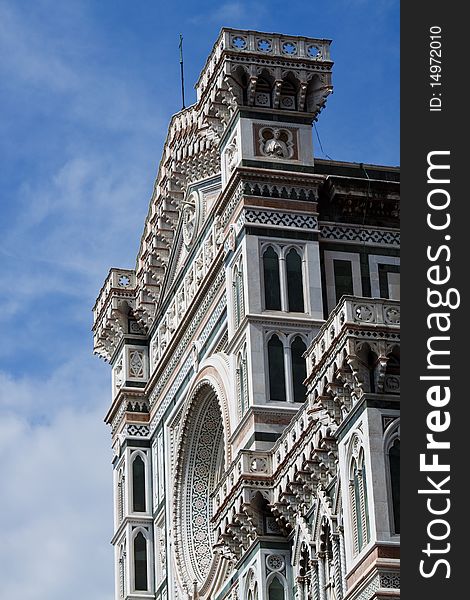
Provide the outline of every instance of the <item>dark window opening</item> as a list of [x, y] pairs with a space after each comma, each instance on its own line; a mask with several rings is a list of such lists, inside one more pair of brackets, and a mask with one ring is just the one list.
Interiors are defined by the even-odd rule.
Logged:
[[400, 274], [400, 267], [397, 265], [382, 264], [378, 264], [379, 285], [380, 293], [380, 297], [388, 299], [390, 298], [389, 279], [389, 273], [393, 273]]
[[269, 593], [269, 600], [284, 600], [284, 588], [282, 584], [276, 576], [269, 586], [268, 595]]
[[352, 262], [347, 260], [333, 260], [334, 269], [334, 273], [336, 297], [336, 302], [337, 304], [343, 295], [353, 295]]
[[395, 533], [400, 533], [400, 440], [396, 439], [389, 451], [389, 457], [390, 475], [392, 498], [393, 518]]
[[293, 247], [287, 254], [286, 261], [287, 277], [288, 299], [288, 310], [292, 312], [304, 312], [303, 284], [302, 271], [302, 260], [297, 251]]
[[148, 591], [147, 574], [147, 549], [146, 540], [142, 532], [139, 532], [134, 539], [134, 566], [135, 590], [142, 591]]
[[291, 346], [292, 373], [293, 381], [294, 402], [304, 402], [306, 398], [306, 389], [304, 383], [307, 375], [306, 370], [306, 362], [303, 356], [306, 350], [306, 345], [300, 337], [296, 337]]
[[270, 394], [270, 400], [286, 401], [284, 361], [284, 351], [282, 342], [277, 335], [273, 335], [268, 343], [269, 382]]
[[264, 285], [265, 293], [265, 308], [268, 310], [281, 310], [280, 276], [279, 275], [279, 262], [278, 255], [271, 246], [263, 254]]
[[146, 512], [145, 483], [145, 464], [141, 457], [138, 455], [134, 460], [132, 464], [133, 490], [133, 512]]

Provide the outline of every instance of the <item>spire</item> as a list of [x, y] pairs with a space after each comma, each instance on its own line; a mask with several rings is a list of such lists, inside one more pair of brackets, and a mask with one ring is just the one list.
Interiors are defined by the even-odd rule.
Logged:
[[179, 44], [180, 56], [180, 61], [179, 59], [180, 65], [181, 84], [182, 100], [182, 109], [185, 109], [185, 101], [184, 80], [184, 71], [183, 50], [183, 36], [180, 32], [180, 40]]

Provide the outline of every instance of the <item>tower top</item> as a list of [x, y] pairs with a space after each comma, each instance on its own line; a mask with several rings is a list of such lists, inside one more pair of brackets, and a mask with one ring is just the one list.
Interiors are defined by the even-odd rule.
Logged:
[[285, 110], [306, 113], [314, 120], [324, 106], [327, 96], [332, 92], [331, 75], [333, 63], [330, 58], [330, 40], [238, 29], [222, 28], [196, 84], [198, 102], [204, 114], [212, 121], [218, 118], [222, 125], [226, 124], [237, 107], [262, 109], [278, 111]]
[[[313, 168], [313, 153], [310, 126], [323, 108], [332, 89], [331, 78], [333, 63], [330, 58], [330, 40], [226, 28], [222, 28], [196, 84], [197, 102], [173, 115], [169, 127], [134, 270], [111, 270], [94, 308], [94, 345], [96, 353], [111, 361], [125, 335], [147, 335], [156, 327], [165, 299], [164, 291], [171, 282], [170, 258], [179, 229], [192, 227], [192, 241], [207, 214], [201, 215], [207, 208], [207, 203], [196, 213], [196, 193], [193, 189], [212, 178], [223, 191], [231, 179], [235, 180], [238, 167], [255, 162], [259, 168], [268, 168], [270, 164], [292, 168], [296, 166]], [[214, 232], [214, 239], [225, 236], [226, 221], [221, 232]]]

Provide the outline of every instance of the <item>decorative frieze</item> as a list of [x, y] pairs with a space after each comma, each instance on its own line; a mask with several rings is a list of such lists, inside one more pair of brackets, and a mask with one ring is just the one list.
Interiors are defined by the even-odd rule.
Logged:
[[400, 247], [400, 232], [396, 230], [373, 228], [365, 226], [347, 225], [320, 222], [320, 241], [338, 241], [348, 243], [360, 244], [365, 244], [373, 246], [383, 246]]
[[316, 230], [318, 225], [317, 217], [310, 215], [280, 212], [273, 210], [264, 210], [244, 209], [239, 218], [236, 224], [240, 227], [247, 224], [251, 224], [270, 227], [291, 228]]
[[150, 431], [149, 426], [145, 425], [128, 424], [125, 429], [125, 432], [128, 437], [143, 437], [148, 438]]

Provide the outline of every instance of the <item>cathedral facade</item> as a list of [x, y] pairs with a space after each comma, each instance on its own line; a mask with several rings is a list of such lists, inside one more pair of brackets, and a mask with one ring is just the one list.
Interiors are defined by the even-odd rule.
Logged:
[[329, 40], [223, 28], [196, 83], [197, 103], [172, 116], [134, 270], [111, 268], [94, 307], [94, 350], [112, 366], [112, 401], [105, 421], [110, 425], [113, 445], [115, 600], [362, 600], [399, 597], [400, 321], [399, 290], [399, 173], [397, 168], [313, 159], [312, 127], [332, 90]]

